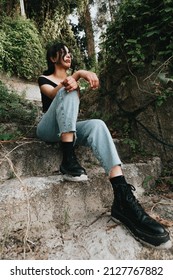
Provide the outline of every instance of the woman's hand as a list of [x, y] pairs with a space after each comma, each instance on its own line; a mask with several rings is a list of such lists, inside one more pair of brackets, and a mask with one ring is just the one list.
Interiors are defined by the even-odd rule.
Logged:
[[69, 76], [62, 82], [61, 83], [65, 88], [67, 92], [70, 92], [79, 88], [77, 81], [81, 78], [85, 79], [90, 85], [91, 89], [97, 89], [99, 86], [99, 80], [97, 76], [94, 72], [83, 70], [79, 70], [76, 72], [71, 76]]
[[79, 86], [77, 82], [72, 76], [69, 76], [62, 82], [61, 83], [65, 88], [67, 92], [70, 92], [79, 88]]
[[97, 89], [99, 86], [99, 80], [97, 76], [94, 72], [84, 70], [80, 70], [76, 72], [73, 75], [73, 76], [76, 81], [80, 79], [81, 78], [85, 79], [88, 83], [89, 82], [91, 88], [93, 89]]

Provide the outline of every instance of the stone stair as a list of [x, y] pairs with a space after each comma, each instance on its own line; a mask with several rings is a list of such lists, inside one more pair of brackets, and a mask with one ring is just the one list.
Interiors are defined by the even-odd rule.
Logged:
[[[135, 240], [127, 230], [120, 224], [114, 223], [110, 218], [110, 209], [113, 197], [110, 184], [98, 162], [93, 155], [90, 149], [82, 147], [77, 149], [77, 155], [86, 169], [90, 179], [86, 182], [74, 183], [63, 181], [62, 175], [58, 171], [62, 156], [57, 143], [53, 145], [44, 143], [33, 138], [36, 131], [31, 127], [29, 138], [18, 142], [2, 142], [0, 148], [0, 259], [50, 259], [61, 260], [69, 259], [73, 260], [77, 259], [120, 260], [156, 259], [167, 260], [173, 258], [173, 249], [162, 251], [145, 247]], [[136, 189], [136, 195], [146, 209], [162, 216], [171, 219], [173, 210], [172, 199], [149, 196], [145, 195], [160, 175], [161, 171], [161, 161], [157, 157], [146, 161], [123, 165], [123, 170], [128, 182], [134, 185]], [[6, 77], [1, 75], [1, 79], [11, 88], [16, 90], [20, 94], [24, 94], [26, 99], [40, 105], [40, 95], [37, 83], [24, 83], [19, 79]], [[118, 141], [114, 141], [122, 159], [131, 153]], [[173, 239], [173, 227], [169, 227], [170, 234]]]
[[[89, 148], [81, 147], [77, 148], [77, 155], [81, 160], [82, 165], [86, 168], [89, 177], [89, 181], [77, 183], [65, 182], [58, 170], [61, 159], [61, 154], [58, 143], [53, 145], [44, 143], [35, 139], [26, 140], [19, 142], [9, 142], [1, 144], [0, 155], [0, 212], [1, 216], [0, 225], [1, 255], [1, 259], [172, 259], [173, 255], [172, 249], [166, 251], [159, 251], [145, 247], [135, 240], [127, 230], [120, 224], [115, 224], [110, 218], [110, 208], [112, 201], [112, 190], [109, 182], [102, 169]], [[146, 208], [152, 209], [153, 204], [151, 197], [145, 196], [145, 193], [159, 176], [161, 171], [161, 162], [159, 158], [154, 158], [144, 162], [123, 165], [124, 173], [129, 183], [133, 184], [136, 188], [136, 195]], [[170, 205], [170, 200], [162, 203]], [[171, 227], [169, 232], [173, 233], [173, 228]], [[169, 207], [169, 211], [173, 209]]]

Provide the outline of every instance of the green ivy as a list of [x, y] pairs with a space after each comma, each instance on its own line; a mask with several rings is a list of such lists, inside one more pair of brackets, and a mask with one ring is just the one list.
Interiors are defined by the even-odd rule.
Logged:
[[173, 55], [173, 35], [172, 31], [173, 21], [172, 13], [173, 9], [173, 0], [167, 0], [161, 1], [155, 0], [122, 0], [118, 7], [118, 13], [115, 14], [115, 20], [109, 25], [106, 33], [103, 37], [102, 51], [107, 65], [113, 62], [119, 63], [126, 62], [132, 70], [144, 68], [146, 64], [150, 64], [154, 62], [159, 65], [160, 61], [164, 61]]
[[5, 71], [12, 75], [13, 74], [31, 80], [37, 79], [38, 75], [42, 72], [42, 68], [44, 64], [45, 53], [40, 40], [38, 32], [34, 24], [29, 20], [21, 17], [13, 18], [5, 17], [2, 24], [2, 28], [0, 33], [1, 37], [0, 50], [0, 64], [1, 70]]

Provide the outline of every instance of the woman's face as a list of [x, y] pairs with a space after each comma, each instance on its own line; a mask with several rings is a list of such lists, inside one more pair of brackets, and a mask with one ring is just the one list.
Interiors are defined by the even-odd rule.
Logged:
[[59, 62], [60, 60], [60, 64], [66, 69], [69, 69], [71, 65], [72, 60], [72, 56], [70, 52], [69, 53], [69, 49], [65, 46], [65, 52], [62, 48], [62, 52]]

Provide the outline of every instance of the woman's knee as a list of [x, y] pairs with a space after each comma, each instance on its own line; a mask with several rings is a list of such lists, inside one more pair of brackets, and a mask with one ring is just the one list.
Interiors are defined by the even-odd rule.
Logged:
[[68, 93], [65, 89], [66, 88], [61, 88], [63, 89], [60, 89], [53, 101], [56, 105], [56, 109], [60, 107], [62, 109], [63, 107], [66, 111], [66, 113], [73, 111], [75, 112], [79, 110], [79, 105], [80, 101], [79, 99], [78, 92], [75, 90], [71, 92]]
[[100, 119], [94, 119], [90, 120], [91, 123], [90, 124], [92, 128], [97, 129], [95, 128], [100, 129], [107, 129], [107, 127], [104, 121]]
[[91, 138], [92, 136], [95, 137], [103, 137], [103, 136], [108, 134], [109, 132], [109, 131], [104, 121], [103, 121], [99, 119], [91, 119], [93, 120], [89, 120], [88, 126], [89, 124], [88, 130]]
[[75, 98], [79, 99], [79, 95], [77, 90], [74, 90], [70, 92], [67, 92], [64, 87], [62, 88], [58, 91], [58, 92], [56, 96], [58, 99], [58, 97], [67, 98]]

